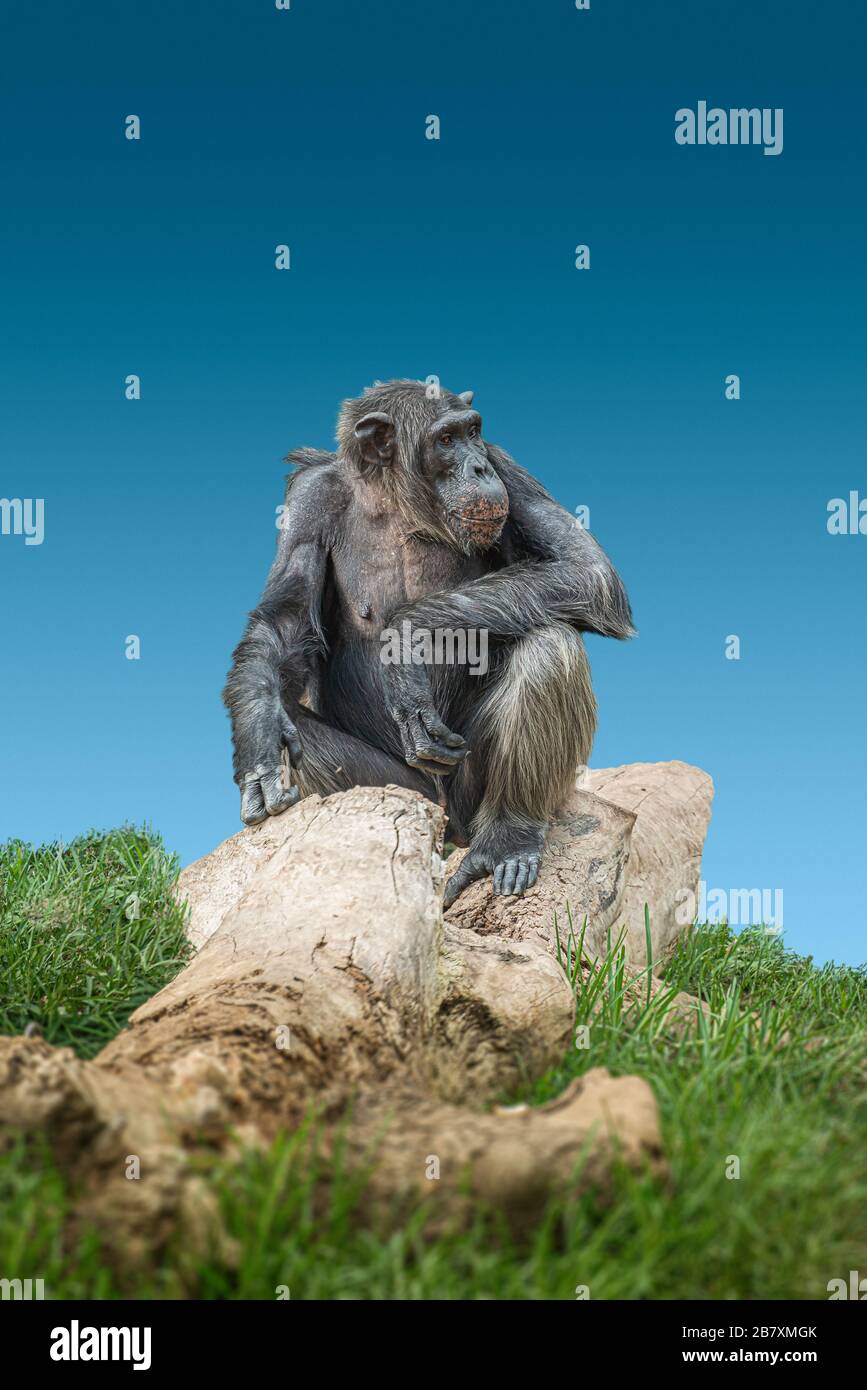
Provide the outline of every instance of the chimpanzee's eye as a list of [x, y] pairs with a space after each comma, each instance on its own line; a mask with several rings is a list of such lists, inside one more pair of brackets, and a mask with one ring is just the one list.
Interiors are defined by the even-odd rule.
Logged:
[[448, 434], [444, 434], [440, 436], [440, 443], [444, 446], [449, 446], [452, 442], [452, 436]]

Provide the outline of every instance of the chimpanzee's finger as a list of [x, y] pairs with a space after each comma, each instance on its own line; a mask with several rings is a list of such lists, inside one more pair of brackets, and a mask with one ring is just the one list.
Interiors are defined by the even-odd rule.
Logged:
[[459, 764], [466, 756], [469, 750], [465, 748], [448, 748], [443, 745], [425, 741], [413, 749], [413, 760], [407, 759], [411, 765], [423, 768], [427, 764], [434, 764], [451, 768]]
[[282, 767], [277, 769], [265, 772], [260, 779], [266, 811], [270, 815], [280, 814], [298, 801], [300, 793], [297, 787], [284, 788], [283, 783]]
[[527, 887], [529, 871], [529, 863], [523, 858], [519, 863], [514, 888], [515, 895], [521, 896]]
[[500, 862], [495, 867], [493, 877], [493, 890], [495, 895], [499, 895], [502, 892], [503, 878], [505, 867], [505, 862]]
[[535, 884], [538, 874], [540, 864], [540, 860], [537, 856], [533, 856], [528, 860], [529, 872], [527, 886], [529, 888]]
[[264, 798], [258, 778], [253, 780], [246, 781], [241, 790], [241, 808], [240, 813], [242, 821], [249, 825], [255, 824], [265, 819], [267, 815], [265, 808]]
[[485, 876], [487, 869], [467, 854], [445, 885], [443, 900], [444, 911], [451, 905], [470, 883]]
[[409, 765], [424, 770], [430, 770], [430, 765], [453, 767], [463, 759], [468, 751], [465, 746], [459, 748], [449, 747], [433, 739], [425, 726], [419, 713], [411, 717], [402, 732], [405, 750], [405, 759]]
[[302, 743], [296, 727], [284, 712], [282, 719], [282, 740], [289, 754], [290, 765], [295, 768], [300, 767], [303, 755]]
[[465, 741], [463, 737], [451, 731], [442, 720], [435, 709], [431, 707], [424, 707], [419, 712], [421, 720], [433, 740], [455, 748], [465, 746]]

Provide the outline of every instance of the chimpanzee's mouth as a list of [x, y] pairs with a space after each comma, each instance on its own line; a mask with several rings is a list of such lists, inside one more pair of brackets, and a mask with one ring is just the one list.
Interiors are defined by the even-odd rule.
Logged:
[[498, 501], [451, 513], [451, 520], [456, 531], [474, 543], [490, 545], [499, 537], [508, 515], [508, 504]]
[[508, 504], [500, 501], [480, 504], [471, 509], [454, 510], [451, 514], [453, 519], [460, 524], [471, 526], [478, 525], [488, 528], [495, 527], [501, 527], [505, 522], [508, 512]]

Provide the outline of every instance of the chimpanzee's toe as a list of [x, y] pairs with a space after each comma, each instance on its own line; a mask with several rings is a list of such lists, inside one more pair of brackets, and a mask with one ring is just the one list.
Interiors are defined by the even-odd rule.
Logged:
[[535, 852], [516, 855], [500, 862], [496, 865], [493, 875], [493, 890], [495, 895], [510, 896], [522, 896], [526, 890], [534, 885], [538, 875], [540, 856]]

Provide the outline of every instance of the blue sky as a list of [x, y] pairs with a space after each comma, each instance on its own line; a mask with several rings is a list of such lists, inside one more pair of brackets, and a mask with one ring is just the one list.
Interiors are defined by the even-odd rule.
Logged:
[[[589, 640], [602, 717], [594, 764], [681, 758], [708, 769], [717, 789], [703, 872], [710, 887], [783, 890], [787, 942], [819, 959], [864, 960], [865, 592], [867, 536], [829, 536], [827, 502], [867, 488], [865, 461], [865, 8], [857, 3], [733, 3], [719, 7], [595, 0], [587, 13], [559, 3], [293, 1], [289, 13], [262, 2], [18, 4], [2, 20], [5, 244], [0, 269], [5, 310], [0, 497], [45, 499], [44, 544], [0, 535], [3, 630], [1, 835], [43, 841], [130, 821], [149, 821], [187, 863], [239, 828], [221, 688], [230, 656], [269, 567], [288, 448], [331, 443], [338, 402], [378, 377], [438, 375], [452, 390], [474, 389], [487, 434], [535, 472], [567, 507], [590, 506], [592, 528], [625, 575], [641, 635], [630, 645]], [[783, 107], [785, 144], [778, 158], [753, 147], [683, 147], [674, 142], [675, 110], [703, 101], [723, 107]], [[575, 244], [591, 245], [591, 271], [574, 270]], [[276, 244], [291, 245], [292, 270], [274, 270]], [[123, 398], [127, 374], [141, 375], [141, 401]], [[724, 399], [727, 374], [741, 376], [741, 400]], [[142, 140], [125, 140], [124, 118], [140, 116]], [[125, 660], [126, 635], [141, 637], [141, 661]], [[440, 115], [441, 140], [424, 139], [428, 114]], [[741, 637], [741, 660], [725, 660], [727, 635]]]

